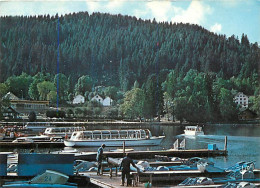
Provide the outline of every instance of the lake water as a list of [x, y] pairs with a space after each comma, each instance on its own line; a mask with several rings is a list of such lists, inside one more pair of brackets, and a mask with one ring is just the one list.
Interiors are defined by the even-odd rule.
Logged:
[[[256, 168], [260, 168], [260, 126], [240, 125], [216, 125], [204, 126], [203, 128], [205, 135], [203, 136], [192, 137], [182, 136], [185, 126], [179, 125], [161, 125], [153, 123], [154, 124], [140, 125], [130, 125], [121, 126], [121, 129], [140, 128], [146, 128], [150, 129], [153, 135], [164, 135], [166, 136], [160, 146], [144, 147], [134, 147], [135, 150], [150, 150], [167, 149], [171, 148], [175, 140], [178, 139], [181, 141], [185, 138], [186, 140], [186, 149], [204, 149], [208, 147], [208, 144], [216, 144], [219, 149], [224, 149], [224, 141], [226, 135], [228, 138], [228, 143], [227, 147], [228, 151], [228, 156], [224, 157], [223, 156], [211, 158], [208, 159], [214, 162], [216, 166], [224, 168], [231, 166], [240, 161], [256, 161]], [[49, 151], [49, 150], [54, 151], [60, 150], [65, 148], [36, 148], [35, 151], [41, 153], [45, 153]], [[96, 126], [94, 127], [88, 127], [88, 129], [118, 129], [114, 126]], [[76, 148], [82, 151], [96, 151], [98, 148]], [[18, 152], [25, 153], [29, 152], [29, 149], [18, 149], [17, 148]], [[13, 149], [6, 149], [0, 148], [0, 151], [13, 151]], [[104, 149], [106, 150], [117, 149], [112, 147], [108, 147]]]

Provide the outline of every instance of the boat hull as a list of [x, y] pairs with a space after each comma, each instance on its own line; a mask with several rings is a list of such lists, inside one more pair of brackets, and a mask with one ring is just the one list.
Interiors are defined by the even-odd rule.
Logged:
[[123, 142], [125, 142], [125, 146], [147, 146], [156, 145], [160, 145], [160, 144], [162, 140], [165, 136], [161, 136], [157, 137], [152, 137], [149, 139], [140, 139], [136, 140], [132, 139], [120, 139], [116, 140], [110, 139], [91, 140], [79, 140], [75, 141], [71, 140], [65, 140], [64, 142], [65, 146], [70, 147], [98, 147], [103, 144], [107, 144], [105, 145], [109, 147], [118, 146], [122, 146], [123, 144]]

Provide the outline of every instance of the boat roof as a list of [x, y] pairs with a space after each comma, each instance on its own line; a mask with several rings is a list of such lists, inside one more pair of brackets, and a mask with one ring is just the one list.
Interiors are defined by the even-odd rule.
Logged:
[[150, 132], [150, 130], [146, 129], [129, 129], [125, 130], [93, 130], [79, 131], [73, 131], [76, 132], [86, 132], [101, 133], [108, 133], [115, 132], [115, 133], [122, 132], [120, 133], [125, 132], [145, 132], [146, 130]]
[[45, 129], [74, 129], [83, 128], [84, 130], [84, 127], [82, 126], [79, 126], [75, 127], [49, 127]]
[[185, 126], [185, 128], [196, 128], [201, 126], [196, 125], [194, 126]]

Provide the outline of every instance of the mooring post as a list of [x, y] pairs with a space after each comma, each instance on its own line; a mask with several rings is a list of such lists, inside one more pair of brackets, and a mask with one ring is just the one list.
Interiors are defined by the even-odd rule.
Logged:
[[110, 178], [112, 178], [112, 164], [110, 167]]
[[125, 141], [123, 141], [123, 158], [125, 155]]
[[227, 136], [225, 136], [225, 141], [224, 150], [227, 151]]

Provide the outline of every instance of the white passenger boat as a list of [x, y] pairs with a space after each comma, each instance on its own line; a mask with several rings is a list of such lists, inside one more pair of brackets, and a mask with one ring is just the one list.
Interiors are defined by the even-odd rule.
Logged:
[[49, 127], [51, 127], [50, 123], [48, 122], [28, 122], [25, 126], [24, 128], [28, 130], [37, 131], [42, 131]]
[[186, 126], [184, 131], [185, 135], [190, 135], [194, 136], [199, 135], [204, 135], [204, 133], [202, 129], [202, 127], [198, 126]]
[[86, 147], [92, 146], [97, 147], [102, 145], [100, 144], [106, 144], [106, 146], [122, 146], [124, 141], [126, 146], [136, 146], [155, 145], [159, 145], [165, 136], [160, 136], [156, 137], [151, 134], [150, 130], [146, 129], [147, 130], [137, 129], [139, 130], [134, 129], [132, 130], [104, 130], [82, 131], [77, 131], [73, 133], [70, 139], [64, 140], [65, 147], [66, 146], [72, 147], [75, 146], [88, 146]]
[[58, 136], [64, 138], [68, 137], [69, 138], [72, 134], [73, 132], [78, 131], [84, 131], [85, 129], [85, 127], [48, 127], [50, 128], [46, 128], [43, 134], [49, 136], [49, 137], [53, 137]]

